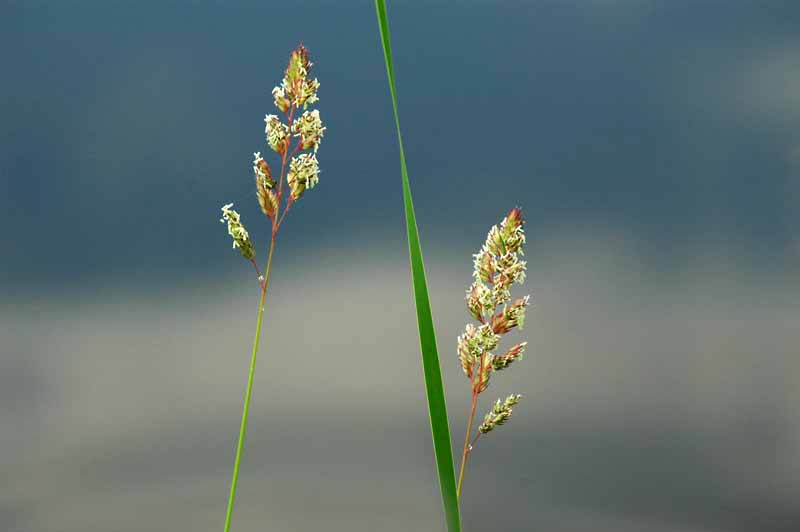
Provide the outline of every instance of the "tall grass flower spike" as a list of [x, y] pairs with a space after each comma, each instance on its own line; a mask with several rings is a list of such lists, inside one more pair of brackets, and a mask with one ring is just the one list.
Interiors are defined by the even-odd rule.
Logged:
[[512, 407], [518, 403], [522, 397], [518, 394], [508, 395], [505, 400], [498, 399], [479, 426], [473, 438], [472, 429], [479, 395], [487, 389], [493, 373], [507, 368], [522, 358], [527, 342], [519, 343], [502, 353], [493, 353], [498, 347], [501, 336], [516, 328], [522, 328], [530, 295], [512, 301], [511, 289], [513, 284], [525, 282], [526, 263], [521, 258], [525, 242], [524, 223], [520, 209], [514, 207], [500, 224], [492, 227], [482, 248], [474, 257], [473, 282], [466, 292], [466, 307], [478, 324], [468, 323], [464, 332], [457, 340], [457, 354], [460, 365], [470, 383], [472, 401], [467, 425], [456, 492], [460, 496], [467, 460], [479, 438], [507, 422], [513, 411]]
[[[306, 190], [312, 189], [319, 181], [320, 169], [316, 154], [326, 129], [323, 125], [318, 110], [307, 110], [308, 106], [318, 101], [319, 80], [309, 77], [312, 66], [307, 49], [301, 43], [291, 54], [281, 83], [271, 91], [274, 103], [281, 115], [265, 115], [265, 127], [266, 145], [279, 156], [280, 170], [276, 179], [270, 166], [259, 151], [254, 153], [253, 168], [257, 201], [270, 226], [269, 245], [264, 274], [260, 271], [256, 258], [256, 248], [231, 202], [223, 206], [221, 223], [226, 223], [235, 248], [253, 266], [260, 289], [260, 298], [249, 371], [224, 527], [225, 532], [230, 530], [243, 448], [246, 432], [256, 361], [273, 256], [278, 233], [291, 206], [301, 198]], [[295, 114], [302, 108], [304, 112], [300, 117]], [[300, 153], [310, 149], [311, 153]]]

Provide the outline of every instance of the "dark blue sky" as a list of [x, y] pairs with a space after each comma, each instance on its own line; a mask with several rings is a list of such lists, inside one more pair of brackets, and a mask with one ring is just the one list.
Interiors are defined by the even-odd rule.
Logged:
[[[515, 203], [526, 209], [531, 235], [559, 226], [608, 227], [641, 240], [655, 257], [684, 257], [698, 241], [718, 242], [773, 265], [796, 262], [800, 199], [800, 10], [795, 2], [629, 2], [392, 2], [390, 7], [403, 129], [422, 234], [439, 240], [483, 233], [486, 225]], [[1, 87], [0, 207], [8, 220], [0, 229], [0, 282], [56, 276], [152, 275], [229, 265], [227, 234], [217, 221], [219, 205], [233, 200], [256, 239], [265, 235], [254, 198], [250, 166], [252, 151], [264, 151], [262, 115], [273, 112], [269, 91], [278, 82], [289, 50], [302, 39], [311, 51], [321, 86], [319, 108], [329, 130], [319, 153], [323, 173], [320, 184], [291, 214], [285, 241], [305, 246], [384, 233], [402, 234], [397, 153], [387, 86], [372, 5], [368, 2], [248, 3], [172, 2], [4, 2], [0, 18], [5, 74]]]

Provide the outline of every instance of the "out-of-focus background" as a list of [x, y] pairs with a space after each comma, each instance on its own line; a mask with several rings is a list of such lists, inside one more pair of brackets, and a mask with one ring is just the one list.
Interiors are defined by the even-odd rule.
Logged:
[[[322, 180], [290, 213], [278, 243], [235, 518], [236, 531], [398, 531], [443, 529], [409, 284], [395, 133], [373, 6], [370, 2], [3, 2], [0, 8], [3, 78], [0, 88], [0, 345], [0, 529], [9, 532], [220, 530], [223, 520], [257, 305], [258, 285], [218, 220], [222, 203], [235, 202], [264, 259], [267, 228], [254, 199], [251, 152], [266, 150], [262, 123], [291, 48], [301, 40], [309, 47], [321, 85], [319, 108], [328, 129], [320, 150]], [[470, 394], [455, 357], [455, 339], [469, 319], [462, 304], [472, 259], [490, 226], [517, 204], [527, 216], [529, 278], [519, 295], [532, 292], [534, 305], [520, 337], [530, 341], [525, 361], [496, 376], [479, 409], [511, 391], [525, 396], [508, 425], [481, 440], [469, 463], [463, 502], [466, 531], [773, 532], [800, 531], [800, 8], [796, 2], [578, 0], [513, 2], [393, 2], [389, 5], [403, 129], [429, 277], [456, 452], [462, 439]]]

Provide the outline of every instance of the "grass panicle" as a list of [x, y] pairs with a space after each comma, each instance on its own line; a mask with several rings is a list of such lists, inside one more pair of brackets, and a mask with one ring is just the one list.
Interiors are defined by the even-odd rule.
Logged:
[[[232, 209], [233, 203], [222, 206], [223, 217], [221, 221], [226, 224], [234, 246], [254, 268], [260, 288], [260, 297], [249, 370], [224, 526], [225, 532], [230, 530], [236, 494], [241, 461], [248, 422], [248, 417], [267, 292], [269, 283], [273, 255], [279, 230], [291, 206], [301, 198], [306, 191], [313, 188], [319, 182], [319, 165], [316, 154], [325, 131], [318, 110], [307, 110], [308, 106], [318, 101], [319, 81], [309, 76], [312, 65], [307, 50], [302, 44], [292, 51], [281, 84], [273, 89], [272, 94], [275, 105], [286, 120], [285, 124], [277, 115], [266, 115], [265, 120], [266, 145], [280, 157], [280, 170], [277, 181], [273, 177], [272, 169], [259, 151], [254, 154], [253, 168], [257, 201], [271, 226], [269, 248], [264, 275], [260, 271], [256, 258], [256, 249], [237, 212]], [[302, 108], [304, 114], [296, 116]], [[305, 150], [312, 150], [307, 153], [299, 153]]]
[[478, 324], [467, 323], [464, 333], [457, 338], [457, 353], [462, 370], [470, 381], [471, 397], [471, 406], [465, 435], [456, 494], [460, 497], [468, 457], [479, 438], [507, 422], [520, 398], [519, 394], [511, 394], [504, 400], [498, 399], [479, 426], [476, 435], [472, 438], [472, 431], [479, 395], [488, 388], [493, 372], [504, 370], [522, 358], [526, 342], [518, 343], [500, 355], [491, 353], [498, 347], [501, 336], [516, 328], [522, 328], [530, 297], [526, 296], [512, 301], [511, 288], [513, 284], [525, 282], [526, 263], [521, 258], [525, 241], [524, 222], [520, 209], [514, 207], [498, 226], [494, 225], [490, 230], [484, 245], [474, 257], [474, 280], [466, 292], [466, 307]]

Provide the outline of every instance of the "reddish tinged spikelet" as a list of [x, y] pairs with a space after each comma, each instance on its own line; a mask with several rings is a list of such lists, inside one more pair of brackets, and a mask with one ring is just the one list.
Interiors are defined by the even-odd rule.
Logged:
[[273, 179], [271, 170], [268, 164], [261, 156], [260, 152], [254, 153], [253, 169], [257, 182], [261, 182], [265, 187], [269, 189], [273, 188], [275, 184], [275, 180]]
[[278, 202], [277, 197], [271, 189], [266, 187], [264, 181], [256, 177], [256, 189], [258, 202], [262, 211], [268, 218], [273, 219], [278, 209]]
[[488, 387], [493, 367], [492, 366], [492, 361], [493, 357], [487, 353], [483, 355], [480, 361], [480, 369], [477, 381], [476, 382], [476, 393], [479, 394], [486, 390]]
[[293, 123], [292, 130], [293, 135], [300, 138], [300, 149], [306, 149], [313, 148], [316, 153], [326, 128], [322, 124], [318, 109], [311, 111], [306, 111]]
[[312, 65], [309, 59], [309, 54], [307, 48], [301, 43], [291, 52], [289, 61], [285, 73], [285, 78], [289, 86], [294, 86], [306, 77]]
[[522, 343], [515, 345], [502, 355], [497, 355], [492, 358], [492, 365], [494, 370], [499, 370], [507, 368], [514, 361], [521, 359], [527, 342], [522, 342]]
[[496, 262], [491, 252], [485, 247], [480, 252], [474, 255], [474, 277], [484, 283], [493, 284], [494, 282], [493, 278], [497, 268]]
[[459, 361], [466, 376], [471, 380], [473, 375], [473, 367], [475, 363], [475, 357], [470, 348], [471, 343], [474, 341], [476, 330], [472, 324], [468, 324], [465, 333], [458, 338], [457, 348]]
[[289, 109], [291, 105], [291, 101], [286, 94], [286, 90], [283, 85], [272, 88], [272, 93], [275, 105], [281, 112], [286, 113]]
[[276, 107], [286, 114], [292, 107], [297, 108], [301, 107], [306, 108], [308, 104], [315, 103], [318, 99], [317, 94], [320, 84], [317, 79], [310, 79], [308, 75], [313, 65], [310, 61], [308, 51], [302, 44], [292, 51], [281, 85], [274, 88], [272, 94]]
[[273, 96], [277, 107], [285, 112], [292, 106], [305, 108], [309, 104], [318, 101], [317, 92], [320, 85], [318, 79], [308, 79], [309, 71], [314, 64], [310, 62], [308, 51], [301, 43], [291, 54], [281, 86], [273, 89]]
[[493, 316], [490, 321], [493, 331], [497, 334], [504, 334], [516, 327], [522, 328], [524, 324], [525, 312], [525, 308], [529, 305], [530, 295], [516, 300], [510, 307], [506, 307], [499, 313]]
[[255, 179], [257, 198], [262, 211], [266, 215], [272, 220], [278, 207], [277, 198], [272, 190], [275, 184], [270, 167], [262, 157], [258, 151], [254, 155], [253, 167]]
[[509, 227], [520, 227], [525, 224], [522, 215], [520, 207], [513, 207], [509, 213], [506, 218], [506, 222]]
[[271, 149], [281, 155], [283, 155], [287, 152], [290, 142], [289, 127], [283, 124], [276, 115], [266, 115], [264, 119], [265, 125], [265, 134], [267, 138], [267, 142]]
[[524, 221], [520, 209], [515, 207], [509, 213], [501, 223], [500, 234], [505, 251], [513, 253], [519, 252], [522, 255], [522, 246], [525, 242], [525, 238], [523, 229]]
[[468, 309], [473, 317], [484, 324], [485, 315], [493, 310], [494, 306], [492, 302], [491, 291], [479, 281], [475, 281], [467, 291], [466, 298]]

